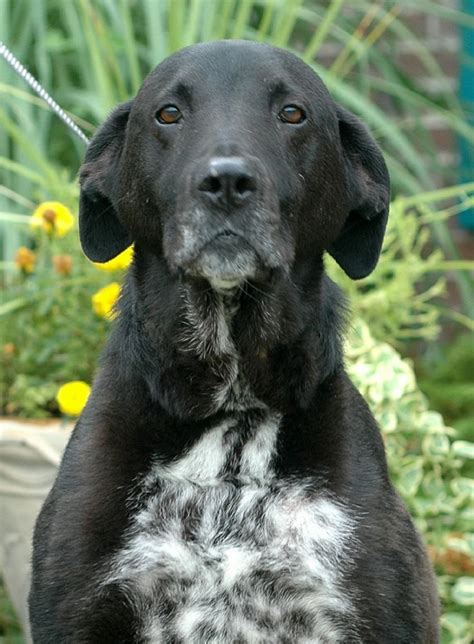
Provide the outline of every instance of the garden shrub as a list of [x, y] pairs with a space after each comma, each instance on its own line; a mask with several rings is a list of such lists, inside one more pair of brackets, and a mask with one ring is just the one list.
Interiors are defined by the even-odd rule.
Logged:
[[375, 271], [365, 279], [354, 281], [347, 277], [332, 259], [328, 258], [329, 273], [349, 297], [350, 306], [356, 316], [366, 321], [375, 337], [388, 342], [400, 348], [409, 340], [426, 340], [431, 342], [438, 337], [441, 329], [441, 319], [457, 321], [474, 332], [474, 323], [471, 319], [448, 307], [442, 302], [446, 292], [446, 275], [448, 271], [474, 271], [474, 262], [465, 260], [448, 261], [439, 247], [433, 244], [430, 234], [429, 224], [434, 221], [446, 221], [450, 217], [474, 206], [474, 182], [468, 184], [417, 195], [409, 198], [397, 198], [392, 202], [381, 256]]
[[446, 427], [440, 414], [429, 410], [426, 399], [417, 386], [413, 367], [389, 344], [375, 340], [364, 322], [357, 320], [352, 325], [346, 344], [347, 367], [350, 376], [368, 403], [383, 433], [392, 480], [405, 501], [417, 526], [423, 534], [436, 569], [443, 608], [442, 624], [444, 641], [459, 644], [470, 644], [474, 637], [474, 579], [474, 534], [472, 530], [474, 523], [474, 482], [470, 476], [474, 459], [474, 443], [458, 439], [454, 429]]
[[420, 387], [429, 398], [431, 402], [458, 431], [462, 437], [472, 439], [474, 434], [474, 384], [473, 380], [474, 360], [474, 341], [472, 333], [463, 333], [441, 346], [434, 346], [427, 356], [422, 360], [418, 362], [417, 369]]

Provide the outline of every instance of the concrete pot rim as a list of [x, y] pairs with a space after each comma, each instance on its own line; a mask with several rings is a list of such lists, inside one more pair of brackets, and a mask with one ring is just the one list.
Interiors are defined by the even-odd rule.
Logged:
[[64, 448], [69, 438], [73, 423], [54, 419], [43, 421], [5, 417], [0, 417], [0, 513], [3, 519], [0, 523], [0, 567], [8, 593], [23, 628], [26, 641], [31, 643], [28, 624], [27, 596], [29, 587], [32, 531], [36, 517], [56, 476]]

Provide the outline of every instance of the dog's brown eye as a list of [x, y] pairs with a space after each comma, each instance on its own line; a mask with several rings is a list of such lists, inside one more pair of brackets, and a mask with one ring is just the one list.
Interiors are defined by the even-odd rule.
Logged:
[[168, 105], [157, 111], [156, 116], [157, 121], [162, 124], [172, 124], [176, 123], [181, 119], [182, 115], [181, 111], [174, 105]]
[[292, 124], [297, 124], [301, 123], [306, 119], [306, 115], [302, 109], [295, 105], [288, 105], [283, 107], [278, 116], [283, 121]]

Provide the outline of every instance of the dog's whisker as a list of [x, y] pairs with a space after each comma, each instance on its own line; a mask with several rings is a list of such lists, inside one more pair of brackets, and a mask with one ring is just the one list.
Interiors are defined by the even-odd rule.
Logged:
[[[278, 298], [275, 294], [268, 290], [265, 291], [256, 286], [253, 282], [246, 280], [245, 285], [252, 290], [262, 295], [267, 299], [271, 301], [278, 302]], [[250, 295], [250, 294], [247, 290], [247, 294]]]
[[248, 281], [245, 281], [239, 288], [241, 292], [251, 299], [256, 302], [260, 301], [259, 300], [249, 292], [248, 288], [250, 285]]

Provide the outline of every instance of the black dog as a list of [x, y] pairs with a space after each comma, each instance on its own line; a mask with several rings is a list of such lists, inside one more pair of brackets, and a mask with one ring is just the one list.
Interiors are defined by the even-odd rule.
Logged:
[[35, 532], [33, 579], [30, 601], [32, 633], [37, 644], [164, 642], [169, 643], [437, 643], [438, 604], [430, 565], [411, 520], [389, 481], [381, 436], [367, 406], [344, 372], [340, 338], [343, 298], [323, 272], [323, 254], [326, 249], [353, 279], [370, 274], [378, 259], [388, 214], [389, 178], [380, 150], [357, 118], [334, 103], [320, 79], [294, 55], [264, 45], [228, 41], [194, 46], [170, 57], [148, 76], [136, 98], [116, 109], [91, 142], [81, 174], [80, 225], [83, 250], [93, 261], [107, 261], [134, 241], [134, 259], [120, 302], [120, 311], [86, 407], [68, 445], [58, 477], [39, 518]]

